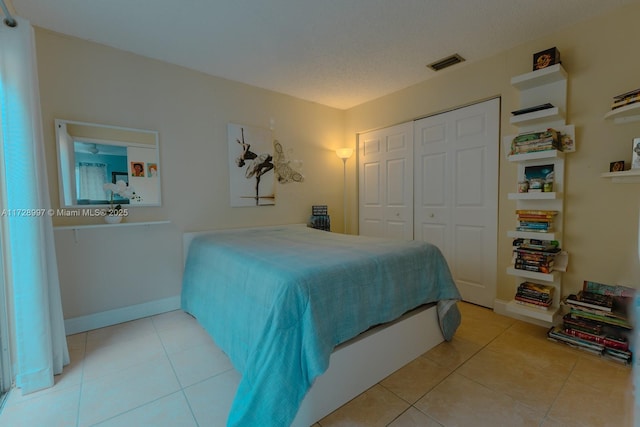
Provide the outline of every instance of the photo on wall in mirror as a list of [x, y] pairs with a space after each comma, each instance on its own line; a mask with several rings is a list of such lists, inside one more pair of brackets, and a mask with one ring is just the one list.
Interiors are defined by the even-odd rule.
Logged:
[[143, 177], [145, 176], [144, 167], [144, 163], [142, 162], [131, 162], [131, 175], [135, 177]]
[[633, 139], [632, 161], [631, 168], [636, 169], [640, 168], [640, 137]]

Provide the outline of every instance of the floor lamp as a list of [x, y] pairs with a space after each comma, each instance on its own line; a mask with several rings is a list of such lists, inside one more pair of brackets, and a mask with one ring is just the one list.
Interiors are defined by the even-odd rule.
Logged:
[[348, 159], [352, 156], [353, 152], [353, 148], [340, 148], [335, 151], [337, 155], [343, 162], [343, 215], [343, 220], [344, 234], [347, 234], [347, 203], [346, 180], [346, 163]]

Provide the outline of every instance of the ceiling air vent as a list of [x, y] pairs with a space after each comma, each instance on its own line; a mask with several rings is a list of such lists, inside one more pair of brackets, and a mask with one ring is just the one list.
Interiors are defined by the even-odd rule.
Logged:
[[438, 71], [464, 61], [465, 59], [458, 54], [455, 54], [448, 57], [442, 59], [433, 63], [429, 64], [428, 67], [435, 71]]

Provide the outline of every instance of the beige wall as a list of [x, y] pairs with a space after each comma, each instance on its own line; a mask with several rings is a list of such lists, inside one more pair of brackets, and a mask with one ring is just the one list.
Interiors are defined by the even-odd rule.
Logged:
[[[306, 221], [312, 204], [329, 204], [334, 230], [342, 231], [342, 164], [332, 150], [343, 145], [355, 146], [357, 132], [379, 128], [498, 96], [502, 96], [501, 131], [504, 136], [518, 131], [508, 123], [511, 110], [519, 108], [517, 92], [509, 85], [510, 77], [530, 71], [532, 53], [557, 45], [569, 77], [568, 122], [576, 126], [577, 152], [567, 155], [566, 185], [565, 248], [570, 254], [569, 272], [564, 276], [564, 293], [577, 290], [584, 279], [640, 287], [640, 266], [638, 260], [639, 184], [615, 184], [600, 177], [612, 160], [631, 160], [631, 137], [640, 136], [640, 122], [617, 126], [603, 119], [613, 95], [639, 87], [640, 59], [636, 54], [639, 38], [634, 17], [640, 16], [640, 5], [632, 5], [481, 61], [463, 63], [426, 82], [345, 111], [341, 111], [80, 40], [37, 29], [36, 40], [48, 171], [53, 206], [58, 207], [58, 186], [53, 121], [58, 118], [154, 130], [159, 131], [163, 206], [155, 208], [132, 208], [129, 221], [170, 219], [171, 225], [73, 231], [56, 230], [65, 319], [84, 316], [179, 295], [181, 275], [180, 235], [184, 231]], [[275, 137], [304, 164], [305, 183], [277, 185], [277, 206], [260, 208], [229, 208], [229, 192], [226, 127], [228, 122], [267, 127], [272, 117], [275, 121]], [[505, 233], [513, 225], [515, 203], [507, 200], [507, 193], [515, 190], [516, 166], [505, 161], [501, 150], [500, 173], [498, 299], [509, 300], [513, 293], [513, 279], [504, 273], [510, 258], [510, 242]], [[355, 156], [347, 162], [349, 230], [357, 230], [357, 173]], [[100, 222], [93, 218], [54, 218], [54, 225]]]
[[[623, 159], [628, 163], [631, 158], [631, 138], [640, 136], [640, 121], [618, 126], [602, 118], [608, 112], [613, 96], [640, 86], [640, 57], [636, 54], [640, 38], [635, 22], [640, 13], [640, 4], [625, 7], [554, 34], [548, 35], [483, 61], [467, 62], [442, 72], [441, 76], [347, 111], [345, 139], [354, 146], [358, 132], [382, 127], [433, 114], [496, 96], [502, 97], [501, 135], [510, 135], [519, 131], [509, 124], [510, 111], [520, 108], [517, 91], [509, 85], [511, 77], [531, 71], [532, 53], [554, 46], [560, 50], [563, 64], [569, 75], [568, 92], [568, 123], [576, 126], [577, 151], [566, 156], [566, 182], [564, 247], [570, 253], [568, 273], [563, 276], [563, 293], [574, 292], [581, 287], [583, 279], [610, 284], [618, 284], [640, 288], [640, 264], [638, 260], [638, 234], [640, 184], [615, 184], [599, 175], [608, 171], [609, 162]], [[507, 230], [513, 226], [515, 202], [507, 200], [507, 193], [515, 191], [517, 165], [507, 162], [501, 149], [499, 180], [499, 210], [498, 299], [509, 300], [513, 294], [513, 278], [504, 273], [510, 261], [511, 239], [506, 237]], [[350, 219], [357, 224], [357, 214]], [[350, 204], [357, 206], [355, 198]]]
[[[159, 131], [163, 206], [157, 209], [149, 208], [132, 210], [132, 220], [169, 218], [182, 230], [307, 221], [311, 204], [328, 203], [336, 228], [341, 229], [342, 177], [342, 163], [332, 150], [342, 145], [344, 112], [287, 96], [195, 72], [187, 69], [39, 29], [36, 35], [40, 88], [51, 195], [55, 207], [59, 203], [53, 120], [58, 118], [153, 130]], [[227, 123], [231, 122], [269, 128], [272, 117], [275, 122], [275, 136], [287, 150], [291, 149], [295, 158], [303, 161], [304, 183], [277, 186], [277, 203], [274, 208], [238, 209], [229, 207], [229, 193], [227, 147]], [[78, 219], [55, 218], [54, 225], [65, 225]]]
[[[65, 319], [75, 318], [179, 296], [182, 270], [181, 232], [187, 231], [257, 225], [307, 222], [313, 204], [328, 204], [334, 230], [342, 232], [342, 162], [333, 151], [344, 143], [344, 111], [211, 76], [63, 35], [36, 29], [36, 44], [48, 173], [53, 208], [59, 207], [54, 120], [58, 118], [159, 131], [162, 190], [162, 207], [129, 208], [130, 214], [126, 222], [170, 219], [171, 225], [70, 230], [56, 230], [56, 239]], [[274, 135], [293, 158], [303, 162], [304, 182], [276, 186], [276, 205], [271, 207], [231, 208], [229, 199], [227, 126], [229, 122], [269, 128], [271, 119], [275, 122]], [[53, 225], [100, 223], [100, 218], [56, 218]], [[347, 167], [355, 171], [353, 160]]]

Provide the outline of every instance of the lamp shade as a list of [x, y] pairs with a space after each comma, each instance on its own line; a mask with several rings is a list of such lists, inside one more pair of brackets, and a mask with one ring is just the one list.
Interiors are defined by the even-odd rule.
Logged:
[[353, 148], [340, 148], [336, 150], [336, 155], [340, 158], [344, 160], [349, 158], [352, 156], [353, 152]]

